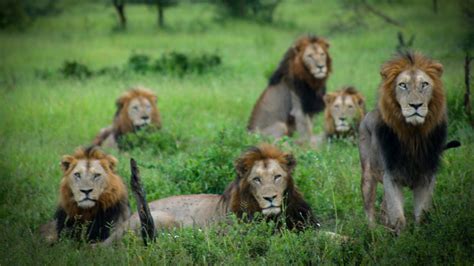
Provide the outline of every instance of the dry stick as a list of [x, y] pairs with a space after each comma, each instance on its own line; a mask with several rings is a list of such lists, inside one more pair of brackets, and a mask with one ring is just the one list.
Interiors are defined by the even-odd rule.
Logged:
[[465, 73], [465, 82], [466, 90], [464, 96], [464, 104], [465, 112], [472, 125], [474, 126], [474, 124], [472, 120], [472, 112], [471, 114], [472, 108], [471, 103], [470, 82], [470, 61], [471, 63], [472, 59], [470, 56], [469, 52], [466, 52], [465, 59], [465, 67], [464, 65]]
[[137, 207], [141, 224], [141, 232], [142, 236], [145, 246], [147, 246], [147, 240], [150, 239], [153, 243], [156, 238], [156, 232], [154, 222], [150, 212], [148, 204], [146, 200], [146, 195], [142, 185], [139, 170], [136, 162], [133, 158], [130, 160], [131, 172], [131, 185], [132, 191], [136, 199], [137, 203]]
[[362, 1], [363, 6], [370, 12], [380, 17], [389, 23], [398, 26], [403, 26], [401, 23], [391, 18], [380, 11], [376, 9], [370, 5], [364, 0], [365, 1]]

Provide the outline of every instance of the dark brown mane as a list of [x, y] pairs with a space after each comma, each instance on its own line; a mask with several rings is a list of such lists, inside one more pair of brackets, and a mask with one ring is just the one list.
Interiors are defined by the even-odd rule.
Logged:
[[235, 163], [235, 168], [237, 175], [235, 180], [229, 184], [222, 196], [222, 202], [226, 207], [230, 211], [237, 215], [237, 217], [242, 218], [246, 215], [247, 218], [252, 219], [255, 213], [261, 212], [260, 208], [250, 191], [250, 185], [246, 178], [256, 161], [273, 159], [278, 161], [288, 173], [287, 188], [285, 194], [285, 204], [286, 208], [284, 211], [286, 225], [290, 229], [294, 229], [301, 230], [307, 227], [319, 228], [319, 224], [313, 214], [310, 206], [303, 198], [302, 194], [300, 193], [295, 185], [291, 174], [296, 164], [294, 157], [290, 154], [284, 153], [272, 145], [267, 144], [263, 144], [256, 147], [251, 147], [238, 158]]
[[[269, 80], [269, 86], [278, 84], [284, 81], [291, 85], [301, 100], [303, 109], [305, 113], [314, 114], [323, 110], [324, 108], [324, 102], [322, 99], [325, 93], [326, 87], [326, 82], [332, 70], [332, 60], [328, 51], [329, 45], [325, 39], [315, 36], [309, 35], [300, 38], [287, 50], [277, 69], [272, 75]], [[326, 62], [328, 70], [326, 77], [322, 79], [315, 78], [308, 70], [304, 64], [302, 58], [305, 48], [312, 43], [318, 43], [326, 53], [327, 57]]]

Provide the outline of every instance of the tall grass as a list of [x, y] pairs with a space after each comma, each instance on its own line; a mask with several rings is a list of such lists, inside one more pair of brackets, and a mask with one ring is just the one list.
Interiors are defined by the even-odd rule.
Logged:
[[[463, 88], [463, 54], [459, 44], [466, 29], [461, 22], [461, 14], [456, 2], [441, 1], [438, 15], [433, 13], [428, 0], [383, 2], [376, 6], [404, 23], [404, 28], [394, 27], [369, 14], [364, 18], [365, 24], [342, 31], [330, 31], [340, 18], [353, 15], [337, 1], [305, 1], [287, 0], [277, 8], [273, 25], [263, 25], [245, 21], [216, 19], [213, 7], [207, 4], [182, 4], [167, 11], [167, 29], [157, 29], [155, 23], [155, 11], [142, 6], [130, 6], [127, 10], [130, 25], [125, 32], [113, 31], [117, 19], [111, 6], [82, 1], [66, 9], [61, 15], [38, 20], [24, 32], [0, 31], [0, 246], [0, 264], [77, 264], [81, 263], [108, 264], [284, 264], [332, 263], [363, 264], [472, 264], [474, 257], [474, 168], [472, 155], [474, 132], [466, 123], [459, 106]], [[158, 95], [166, 137], [175, 141], [177, 137], [184, 142], [166, 153], [152, 149], [133, 149], [123, 153], [111, 151], [120, 161], [118, 172], [129, 183], [128, 159], [133, 156], [139, 163], [149, 200], [185, 193], [219, 193], [234, 176], [232, 162], [242, 150], [265, 139], [247, 134], [245, 128], [253, 104], [266, 85], [268, 74], [278, 63], [284, 52], [298, 35], [310, 32], [327, 37], [331, 43], [330, 51], [334, 62], [334, 72], [328, 81], [329, 92], [349, 83], [361, 90], [367, 98], [369, 110], [375, 106], [380, 65], [395, 52], [397, 31], [416, 35], [414, 48], [441, 61], [445, 67], [444, 81], [449, 100], [450, 127], [449, 138], [461, 140], [463, 147], [446, 152], [437, 179], [433, 208], [427, 223], [413, 226], [411, 193], [406, 193], [406, 211], [409, 225], [400, 237], [394, 237], [381, 226], [372, 231], [367, 229], [360, 193], [360, 169], [357, 147], [353, 143], [340, 141], [325, 144], [317, 151], [289, 144], [283, 148], [294, 153], [299, 163], [294, 176], [297, 184], [321, 221], [324, 229], [349, 236], [351, 241], [343, 245], [337, 245], [311, 230], [298, 234], [286, 231], [274, 235], [271, 224], [234, 224], [222, 232], [215, 228], [205, 231], [184, 229], [161, 233], [156, 244], [145, 249], [138, 238], [130, 236], [115, 248], [93, 248], [65, 240], [53, 246], [46, 246], [37, 235], [37, 227], [51, 218], [57, 202], [57, 191], [61, 175], [59, 161], [61, 155], [71, 153], [77, 146], [89, 144], [101, 127], [110, 124], [115, 110], [114, 101], [129, 85], [140, 84], [152, 88]], [[158, 58], [162, 54], [173, 51], [184, 53], [218, 53], [223, 63], [218, 69], [199, 75], [174, 76], [149, 73], [142, 75], [130, 72], [117, 76], [104, 75], [87, 79], [67, 79], [57, 75], [44, 79], [35, 74], [39, 70], [57, 71], [66, 60], [75, 60], [97, 69], [108, 66], [124, 66], [131, 54], [142, 53]], [[315, 118], [315, 132], [322, 132], [322, 116]], [[377, 201], [381, 201], [382, 191], [379, 185]]]

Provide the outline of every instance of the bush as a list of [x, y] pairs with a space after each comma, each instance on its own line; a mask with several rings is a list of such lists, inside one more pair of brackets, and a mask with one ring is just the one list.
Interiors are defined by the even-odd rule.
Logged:
[[2, 0], [0, 3], [0, 29], [14, 26], [15, 27], [23, 28], [37, 17], [50, 15], [59, 13], [60, 11], [56, 5], [57, 1], [55, 0]]
[[224, 16], [230, 16], [239, 18], [252, 19], [262, 22], [266, 22], [269, 23], [273, 22], [273, 15], [276, 8], [280, 4], [281, 0], [215, 0], [218, 5], [220, 6]]
[[221, 59], [218, 55], [205, 53], [197, 56], [186, 55], [186, 54], [176, 52], [173, 52], [162, 55], [161, 58], [155, 61], [153, 68], [154, 71], [165, 73], [172, 73], [180, 75], [183, 75], [187, 73], [193, 73], [202, 74], [210, 69], [215, 67], [221, 64]]
[[163, 129], [159, 130], [153, 127], [147, 127], [134, 133], [130, 133], [125, 135], [120, 138], [118, 143], [120, 150], [129, 151], [136, 149], [147, 150], [151, 151], [153, 154], [168, 153], [175, 153], [178, 149], [182, 149], [185, 142], [181, 136], [178, 136], [168, 131]]
[[65, 61], [59, 71], [64, 77], [69, 78], [75, 78], [82, 79], [91, 77], [94, 73], [85, 65], [76, 61]]

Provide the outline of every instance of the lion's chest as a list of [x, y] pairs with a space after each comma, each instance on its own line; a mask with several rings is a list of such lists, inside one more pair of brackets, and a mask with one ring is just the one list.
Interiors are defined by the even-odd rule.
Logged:
[[392, 129], [385, 124], [380, 124], [376, 130], [376, 137], [381, 149], [380, 149], [384, 170], [389, 172], [398, 182], [405, 186], [413, 187], [430, 180], [435, 173], [440, 163], [440, 160], [447, 134], [447, 127], [444, 122], [436, 127], [425, 137], [418, 136], [414, 135], [408, 144], [401, 141]]

